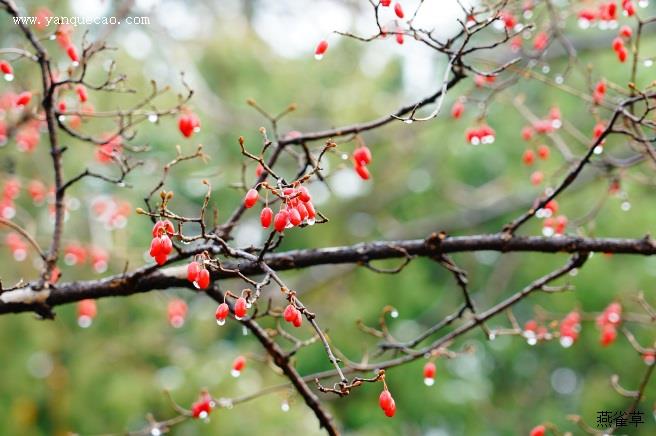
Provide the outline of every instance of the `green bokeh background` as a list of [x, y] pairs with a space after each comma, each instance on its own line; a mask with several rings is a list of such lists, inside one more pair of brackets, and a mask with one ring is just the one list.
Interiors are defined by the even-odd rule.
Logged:
[[[193, 17], [211, 10], [212, 34], [176, 41], [156, 22], [139, 28], [153, 43], [145, 59], [131, 58], [124, 49], [126, 28], [120, 26], [111, 36], [119, 51], [103, 54], [89, 73], [92, 81], [103, 80], [102, 64], [113, 57], [137, 94], [91, 93], [96, 110], [124, 107], [148, 94], [150, 77], [171, 85], [174, 93], [158, 100], [158, 107], [169, 107], [182, 89], [177, 75], [182, 71], [197, 92], [189, 106], [201, 116], [203, 130], [191, 139], [182, 139], [172, 118], [139, 127], [134, 143], [152, 147], [142, 157], [147, 163], [128, 177], [131, 190], [88, 179], [71, 190], [81, 205], [69, 214], [64, 241], [92, 241], [112, 250], [110, 273], [141, 266], [149, 243], [149, 220], [132, 214], [125, 229], [109, 232], [93, 220], [87, 207], [94, 196], [111, 195], [139, 207], [165, 163], [174, 157], [176, 143], [188, 154], [201, 142], [212, 160], [182, 164], [174, 169], [165, 187], [177, 193], [171, 207], [181, 214], [196, 215], [204, 194], [201, 179], [209, 179], [214, 187], [211, 203], [223, 221], [240, 200], [240, 156], [236, 138], [242, 134], [253, 152], [261, 145], [258, 128], [267, 122], [244, 102], [250, 97], [274, 113], [295, 101], [299, 109], [280, 122], [280, 131], [310, 131], [376, 118], [411, 100], [413, 85], [403, 81], [403, 59], [396, 50], [380, 72], [372, 74], [362, 62], [366, 50], [387, 50], [392, 40], [367, 44], [336, 38], [322, 63], [311, 58], [312, 41], [303, 57], [282, 57], [255, 32], [250, 21], [256, 9], [274, 6], [263, 2], [229, 2], [240, 15], [222, 15], [221, 2], [183, 3]], [[263, 350], [234, 321], [219, 329], [212, 319], [215, 303], [182, 289], [99, 300], [99, 316], [88, 330], [77, 327], [74, 305], [58, 307], [55, 321], [37, 321], [30, 313], [0, 317], [0, 434], [95, 434], [143, 428], [148, 411], [161, 419], [174, 414], [161, 389], [169, 386], [176, 401], [188, 406], [205, 386], [217, 397], [237, 397], [285, 381], [261, 361]], [[340, 153], [351, 153], [354, 143], [342, 143], [327, 158], [333, 194], [316, 185], [309, 188], [327, 194], [317, 208], [331, 219], [328, 224], [289, 231], [279, 250], [349, 244], [377, 239], [420, 238], [440, 229], [458, 235], [494, 232], [527, 207], [540, 191], [529, 184], [530, 171], [520, 161], [525, 145], [518, 134], [525, 121], [512, 104], [516, 97], [540, 117], [553, 105], [560, 106], [566, 124], [560, 135], [577, 155], [586, 149], [575, 133], [589, 137], [594, 123], [589, 106], [576, 96], [529, 79], [500, 95], [487, 109], [487, 122], [498, 131], [496, 143], [475, 148], [464, 143], [463, 132], [481, 113], [473, 102], [459, 121], [443, 116], [428, 123], [395, 123], [362, 136], [373, 151], [372, 182], [357, 183]], [[365, 385], [345, 399], [321, 396], [348, 435], [486, 435], [525, 434], [536, 424], [550, 420], [564, 430], [580, 432], [566, 417], [577, 413], [593, 426], [599, 410], [623, 410], [629, 403], [610, 389], [609, 377], [616, 372], [626, 389], [635, 389], [647, 367], [622, 335], [612, 347], [600, 348], [595, 323], [585, 322], [580, 340], [568, 350], [555, 341], [531, 347], [520, 337], [500, 337], [489, 343], [478, 329], [453, 344], [453, 351], [472, 345], [476, 351], [453, 359], [439, 358], [436, 385], [427, 388], [422, 382], [422, 361], [388, 370], [387, 381], [399, 407], [395, 419], [386, 419], [376, 404], [380, 385]], [[282, 274], [316, 315], [338, 349], [353, 360], [374, 349], [377, 341], [356, 329], [356, 319], [374, 325], [384, 305], [394, 305], [400, 316], [389, 324], [396, 337], [407, 340], [455, 309], [462, 299], [451, 275], [431, 261], [416, 259], [399, 275], [382, 275], [354, 266], [321, 267]], [[653, 304], [654, 259], [635, 256], [604, 256], [597, 253], [578, 274], [563, 281], [576, 285], [576, 292], [534, 295], [515, 307], [514, 314], [523, 323], [541, 309], [561, 316], [571, 310], [600, 311], [616, 297], [629, 311], [640, 312], [634, 297], [641, 290]], [[187, 422], [172, 430], [179, 435], [321, 434], [312, 413], [292, 391], [284, 390], [229, 409], [215, 410], [209, 423]], [[568, 259], [566, 255], [482, 253], [454, 254], [453, 259], [469, 272], [471, 288], [478, 307], [487, 308]], [[646, 163], [611, 174], [620, 177], [626, 198], [608, 197], [593, 221], [568, 228], [568, 233], [595, 236], [641, 237], [652, 231], [654, 218], [652, 165]], [[590, 80], [606, 79], [621, 86], [628, 81], [630, 65], [619, 65], [608, 45], [614, 32], [578, 31], [572, 17], [567, 24], [582, 48], [577, 61], [594, 68]], [[0, 149], [0, 182], [13, 173], [23, 180], [53, 178], [44, 134], [34, 155], [18, 154], [13, 140]], [[586, 215], [607, 195], [608, 174], [592, 169], [560, 201], [561, 211], [574, 221]], [[69, 177], [88, 167], [110, 174], [115, 170], [95, 163], [92, 148], [61, 133], [67, 147], [65, 171]], [[16, 219], [46, 245], [50, 229], [45, 207], [34, 207], [23, 191]], [[0, 247], [0, 276], [5, 284], [37, 278], [33, 252], [26, 262], [15, 263], [7, 247]], [[330, 368], [320, 343], [299, 351], [295, 364], [303, 375]], [[38, 71], [25, 60], [14, 63], [18, 79], [0, 83], [0, 92], [36, 88]], [[185, 327], [174, 329], [167, 324], [166, 303], [175, 296], [186, 299], [190, 309]], [[656, 396], [650, 387], [641, 406], [646, 423], [622, 433], [648, 435], [656, 432], [652, 409]], [[553, 147], [550, 161], [537, 163], [550, 185], [559, 182], [565, 162]], [[0, 31], [2, 46], [25, 46], [7, 15], [1, 15]], [[89, 266], [62, 266], [63, 281], [97, 278]], [[237, 354], [253, 355], [241, 379], [229, 377], [230, 364]], [[257, 233], [257, 212], [248, 210], [238, 241]], [[617, 157], [631, 154], [623, 140], [610, 139], [604, 152]], [[555, 390], [553, 380], [575, 374], [575, 386], [566, 395]], [[565, 84], [588, 94], [589, 80], [574, 71]], [[553, 79], [567, 62], [554, 48], [548, 76]], [[629, 325], [644, 346], [655, 340], [651, 328]], [[470, 80], [459, 84], [447, 97], [446, 107], [473, 87]], [[653, 33], [646, 32], [641, 50], [646, 56], [656, 54]], [[58, 15], [74, 14], [68, 2], [45, 2]], [[654, 69], [639, 67], [638, 84], [644, 86], [654, 79]], [[294, 158], [285, 156], [280, 170], [290, 177], [295, 173]], [[91, 121], [82, 130], [98, 135], [110, 126]], [[58, 62], [67, 63], [55, 42], [44, 42]], [[531, 220], [521, 233], [540, 235], [540, 222]], [[365, 10], [366, 2], [341, 3], [355, 14]], [[355, 183], [355, 196], [343, 196], [344, 185]], [[237, 289], [242, 284], [226, 280], [223, 289]], [[273, 304], [282, 305], [278, 290], [272, 289]], [[289, 398], [291, 410], [284, 414], [280, 405]], [[303, 2], [289, 1], [283, 7], [300, 8]], [[254, 179], [252, 163], [245, 172], [249, 182]], [[489, 326], [508, 326], [501, 316]], [[622, 211], [621, 202], [629, 201], [631, 210]], [[380, 267], [393, 267], [397, 262], [381, 262]], [[417, 56], [433, 56], [430, 52], [417, 50]], [[478, 91], [472, 95], [479, 99], [489, 91]], [[73, 38], [79, 45], [81, 28]], [[306, 327], [298, 335], [310, 337]]]

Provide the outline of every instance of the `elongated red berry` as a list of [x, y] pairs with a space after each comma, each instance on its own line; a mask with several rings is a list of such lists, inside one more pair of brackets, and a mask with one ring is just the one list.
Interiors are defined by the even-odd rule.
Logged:
[[85, 86], [80, 84], [76, 86], [75, 90], [78, 96], [80, 102], [85, 103], [88, 99], [88, 95], [87, 90]]
[[301, 311], [297, 310], [296, 310], [295, 314], [296, 314], [295, 318], [292, 322], [293, 326], [297, 328], [301, 326], [302, 324], [303, 317]]
[[79, 57], [76, 49], [74, 45], [71, 44], [66, 47], [66, 52], [68, 56], [71, 60], [73, 62], [77, 62], [79, 61]]
[[617, 336], [617, 332], [615, 326], [611, 324], [607, 324], [602, 327], [602, 331], [600, 341], [601, 345], [605, 347], [611, 345], [615, 340]]
[[294, 226], [298, 226], [302, 221], [301, 216], [297, 208], [291, 208], [289, 209], [288, 210], [290, 223]]
[[292, 323], [296, 318], [297, 314], [297, 310], [293, 305], [289, 304], [285, 309], [283, 312], [283, 316], [285, 320], [286, 321]]
[[210, 274], [208, 270], [206, 269], [201, 269], [198, 274], [197, 280], [193, 283], [200, 289], [207, 289], [210, 283]]
[[613, 50], [617, 52], [618, 51], [624, 48], [624, 41], [619, 37], [615, 37], [612, 42], [612, 46]]
[[381, 3], [380, 1], [381, 6], [385, 7], [389, 7], [391, 3], [391, 0], [381, 0]]
[[289, 213], [285, 210], [281, 210], [275, 215], [274, 220], [274, 227], [277, 232], [283, 232], [285, 229], [289, 220]]
[[242, 372], [246, 365], [246, 360], [244, 356], [238, 356], [233, 362], [232, 366], [231, 373], [233, 377], [239, 377], [240, 373]]
[[217, 308], [215, 313], [215, 317], [218, 325], [224, 325], [225, 321], [229, 314], [229, 308], [228, 304], [224, 303], [221, 303]]
[[266, 207], [262, 209], [260, 216], [260, 221], [263, 228], [269, 228], [271, 224], [273, 217], [273, 212], [271, 208], [267, 207]]
[[259, 194], [257, 190], [256, 190], [252, 188], [250, 189], [249, 189], [244, 198], [244, 205], [246, 208], [250, 208], [254, 206], [257, 202], [259, 198]]
[[163, 220], [155, 223], [152, 232], [153, 237], [159, 236], [165, 233], [169, 235], [174, 235], [175, 231], [174, 227], [171, 221], [167, 220]]
[[400, 3], [398, 1], [394, 6], [394, 11], [397, 17], [402, 19], [403, 17], [404, 19], [404, 12], [402, 7]]
[[[356, 163], [360, 165], [368, 165], [372, 160], [372, 154], [370, 150], [367, 146], [360, 146], [354, 150], [353, 154], [353, 158]], [[306, 199], [302, 201], [307, 201]]]
[[451, 110], [451, 114], [453, 118], [458, 119], [462, 116], [463, 113], [465, 108], [463, 103], [459, 100], [457, 100], [453, 105]]
[[632, 37], [632, 34], [633, 32], [631, 27], [627, 25], [624, 25], [620, 27], [619, 31], [619, 35], [623, 37], [628, 39]]
[[196, 281], [198, 277], [198, 275], [201, 269], [200, 265], [198, 262], [192, 261], [194, 262], [190, 262], [187, 268], [187, 277], [188, 281], [192, 282], [192, 283]]
[[20, 93], [17, 97], [15, 101], [15, 105], [18, 106], [25, 106], [29, 104], [31, 100], [32, 96], [31, 92], [27, 91]]
[[397, 32], [395, 36], [395, 37], [397, 44], [402, 45], [403, 45], [404, 41], [404, 34], [400, 32]]
[[531, 430], [530, 435], [531, 436], [545, 436], [546, 430], [545, 426], [541, 425], [538, 425]]
[[617, 55], [618, 59], [621, 63], [624, 63], [626, 60], [628, 56], [628, 52], [624, 46], [617, 51]]
[[386, 389], [384, 390], [383, 390], [379, 396], [379, 404], [380, 408], [384, 410], [388, 409], [392, 406], [393, 402], [394, 401], [390, 392]]
[[10, 64], [6, 61], [4, 60], [0, 60], [0, 72], [5, 75], [12, 75], [13, 73], [13, 69]]
[[368, 180], [370, 177], [370, 173], [368, 169], [364, 166], [356, 164], [354, 167], [356, 172], [360, 178], [364, 180]]
[[235, 318], [239, 320], [240, 319], [244, 317], [247, 313], [248, 308], [247, 307], [247, 302], [245, 298], [241, 297], [236, 300], [234, 307]]
[[301, 186], [298, 190], [299, 195], [298, 196], [299, 199], [303, 202], [307, 202], [311, 201], [311, 196], [307, 188], [303, 186]]
[[78, 325], [83, 328], [87, 328], [91, 325], [93, 320], [97, 314], [97, 308], [96, 301], [92, 299], [86, 299], [80, 301], [77, 306], [77, 315]]
[[423, 370], [424, 382], [427, 386], [431, 386], [435, 383], [434, 382], [436, 371], [436, 367], [434, 363], [432, 362], [427, 362], [424, 367]]
[[321, 40], [316, 47], [315, 52], [315, 59], [317, 60], [321, 60], [324, 56], [328, 48], [328, 42], [325, 40]]

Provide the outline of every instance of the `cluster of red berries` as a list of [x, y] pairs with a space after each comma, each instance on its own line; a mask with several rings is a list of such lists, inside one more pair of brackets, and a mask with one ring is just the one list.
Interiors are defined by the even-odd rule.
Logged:
[[186, 316], [188, 311], [188, 307], [185, 301], [178, 298], [173, 298], [168, 304], [167, 312], [168, 314], [168, 320], [170, 325], [175, 328], [179, 328], [183, 326], [185, 322]]
[[196, 419], [208, 419], [209, 416], [216, 404], [214, 400], [210, 394], [206, 391], [202, 391], [197, 401], [193, 403], [191, 409], [192, 417]]
[[559, 327], [560, 333], [560, 344], [565, 348], [572, 346], [577, 339], [581, 330], [581, 325], [580, 323], [581, 319], [580, 315], [578, 311], [574, 310], [567, 315], [561, 322]]
[[496, 131], [486, 124], [482, 124], [481, 126], [474, 128], [470, 128], [466, 130], [465, 135], [467, 142], [472, 145], [489, 144], [493, 143], [495, 141]]
[[625, 39], [629, 40], [632, 34], [632, 31], [630, 27], [625, 25], [620, 28], [619, 32], [619, 36], [613, 39], [612, 44], [612, 49], [616, 54], [618, 59], [621, 63], [625, 62], [628, 56], [628, 51], [625, 46]]
[[[240, 296], [242, 297], [237, 298], [234, 305], [234, 315], [236, 320], [240, 320], [246, 316], [250, 305], [244, 296]], [[230, 308], [226, 302], [222, 302], [217, 308], [215, 313], [215, 317], [218, 325], [224, 325], [228, 316], [230, 312]]]
[[[285, 188], [281, 191], [284, 198], [283, 204], [274, 217], [273, 210], [268, 205], [263, 208], [260, 214], [260, 223], [264, 229], [268, 229], [273, 221], [275, 231], [282, 232], [287, 228], [298, 226], [305, 222], [310, 225], [314, 224], [316, 217], [316, 212], [312, 203], [310, 193], [306, 187], [302, 186], [296, 188]], [[244, 198], [243, 204], [245, 208], [252, 208], [259, 201], [259, 192], [255, 189], [250, 189], [246, 194]]]
[[538, 324], [536, 320], [530, 320], [525, 323], [523, 330], [522, 335], [527, 341], [528, 345], [535, 345], [538, 341], [551, 339], [551, 335], [546, 327]]
[[546, 217], [543, 222], [543, 227], [542, 232], [544, 236], [563, 235], [565, 231], [568, 224], [568, 218], [564, 215], [559, 215], [555, 217]]
[[200, 130], [200, 120], [194, 113], [189, 111], [184, 111], [180, 116], [178, 120], [178, 128], [182, 135], [186, 138], [191, 137], [194, 133], [198, 133]]
[[207, 289], [210, 283], [210, 275], [209, 271], [205, 266], [204, 262], [199, 262], [194, 260], [188, 264], [187, 269], [187, 280], [193, 284], [197, 289]]
[[117, 156], [121, 153], [123, 146], [121, 137], [117, 135], [106, 135], [106, 142], [99, 144], [96, 148], [95, 154], [95, 158], [99, 163], [106, 164], [112, 162], [116, 156]]
[[531, 166], [535, 163], [536, 155], [539, 159], [543, 160], [547, 160], [550, 155], [550, 150], [548, 146], [544, 144], [538, 146], [536, 152], [529, 148], [525, 150], [522, 156], [522, 160], [525, 165]]
[[66, 53], [71, 61], [76, 65], [79, 63], [79, 56], [76, 48], [72, 41], [71, 37], [74, 29], [71, 25], [65, 24], [61, 24], [57, 29], [55, 33], [56, 40], [60, 46]]
[[156, 222], [152, 230], [152, 234], [153, 238], [151, 242], [149, 254], [153, 257], [158, 265], [163, 265], [167, 260], [168, 256], [172, 251], [173, 246], [170, 238], [175, 232], [173, 224], [168, 220], [163, 220]]
[[372, 159], [372, 154], [369, 148], [365, 145], [361, 145], [354, 150], [352, 157], [355, 171], [362, 180], [368, 180], [371, 176], [371, 175], [367, 167], [367, 165], [371, 163]]
[[92, 299], [85, 299], [78, 302], [77, 307], [77, 317], [78, 325], [83, 328], [89, 327], [92, 323], [97, 314], [97, 308], [96, 301]]
[[290, 304], [283, 310], [283, 317], [286, 321], [290, 323], [295, 327], [299, 328], [302, 324], [302, 315], [301, 311], [297, 309], [294, 305]]
[[386, 386], [379, 396], [379, 406], [384, 412], [387, 417], [394, 417], [396, 410], [395, 401]]
[[92, 267], [96, 273], [102, 273], [106, 271], [108, 267], [109, 254], [105, 249], [98, 247], [93, 247], [87, 248], [76, 242], [68, 243], [64, 250], [64, 261], [67, 265], [72, 266], [84, 264], [89, 259]]
[[596, 319], [596, 324], [601, 330], [600, 343], [604, 346], [609, 346], [614, 342], [617, 336], [617, 328], [621, 322], [621, 318], [622, 308], [620, 304], [615, 301], [605, 308], [605, 309]]

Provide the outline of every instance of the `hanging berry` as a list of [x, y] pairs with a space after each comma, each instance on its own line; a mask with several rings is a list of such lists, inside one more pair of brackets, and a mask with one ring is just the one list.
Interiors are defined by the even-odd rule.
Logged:
[[273, 217], [273, 212], [271, 208], [267, 207], [266, 207], [262, 209], [260, 216], [260, 221], [263, 228], [266, 229], [270, 227]]
[[315, 53], [314, 56], [316, 60], [322, 60], [328, 48], [328, 42], [325, 40], [321, 40], [317, 45], [315, 49]]
[[397, 17], [401, 19], [405, 18], [404, 17], [404, 12], [402, 6], [399, 2], [396, 2], [394, 6], [394, 11]]
[[178, 298], [175, 298], [170, 301], [168, 305], [168, 320], [171, 326], [175, 328], [179, 328], [184, 325], [188, 309], [188, 307], [185, 301]]
[[379, 397], [379, 406], [384, 412], [387, 417], [393, 417], [396, 411], [396, 407], [395, 402], [389, 390], [385, 387], [381, 393]]
[[424, 384], [427, 386], [431, 386], [434, 384], [436, 371], [436, 365], [432, 362], [427, 362], [424, 366], [423, 370]]
[[97, 314], [97, 308], [96, 301], [92, 299], [85, 299], [78, 302], [77, 309], [77, 321], [79, 326], [83, 328], [88, 328], [92, 323]]
[[202, 419], [206, 420], [209, 416], [215, 406], [215, 402], [211, 396], [207, 391], [203, 391], [196, 402], [193, 403], [191, 409], [192, 413], [192, 417], [196, 419]]
[[257, 190], [252, 188], [247, 191], [243, 201], [244, 207], [249, 208], [253, 207], [257, 202], [259, 198], [259, 194]]
[[225, 321], [229, 314], [229, 308], [228, 304], [224, 302], [219, 305], [216, 310], [215, 317], [218, 325], [220, 326], [224, 325], [226, 321]]
[[234, 309], [235, 319], [240, 320], [247, 314], [248, 306], [246, 299], [243, 297], [239, 297], [236, 301], [234, 307]]
[[242, 372], [246, 365], [246, 360], [244, 356], [238, 356], [233, 362], [231, 371], [231, 375], [236, 378], [240, 376]]
[[178, 123], [178, 127], [183, 136], [187, 138], [191, 137], [195, 133], [200, 132], [200, 121], [196, 115], [190, 111], [186, 111], [179, 116]]
[[544, 425], [538, 425], [531, 430], [530, 435], [531, 436], [545, 436], [546, 430], [546, 429]]

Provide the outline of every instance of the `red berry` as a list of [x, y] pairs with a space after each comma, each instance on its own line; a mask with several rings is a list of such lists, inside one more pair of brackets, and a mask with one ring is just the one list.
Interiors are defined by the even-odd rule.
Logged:
[[285, 210], [281, 210], [275, 215], [274, 220], [274, 227], [277, 232], [283, 232], [285, 229], [289, 220], [289, 213]]
[[624, 63], [626, 60], [628, 56], [628, 52], [625, 47], [620, 47], [622, 48], [618, 50], [617, 53], [618, 60], [622, 63]]
[[550, 151], [549, 147], [543, 144], [538, 147], [538, 155], [540, 159], [544, 160], [548, 159], [549, 155], [550, 155]]
[[242, 297], [241, 297], [236, 300], [234, 307], [235, 318], [240, 319], [244, 317], [247, 313], [248, 308], [246, 299]]
[[605, 80], [601, 80], [596, 84], [595, 88], [595, 91], [601, 94], [605, 94], [606, 90], [606, 84]]
[[395, 403], [393, 399], [392, 402], [391, 406], [387, 409], [384, 410], [385, 415], [388, 417], [392, 417], [395, 415], [396, 409]]
[[307, 202], [311, 201], [311, 196], [307, 188], [303, 186], [301, 186], [298, 190], [299, 195], [298, 196], [299, 199], [303, 202]]
[[256, 166], [255, 174], [258, 179], [265, 171], [265, 168], [261, 165], [263, 164], [258, 163], [257, 168]]
[[302, 313], [298, 310], [296, 310], [296, 315], [293, 321], [292, 322], [293, 326], [297, 328], [301, 326], [302, 324], [302, 318], [303, 320]]
[[200, 122], [197, 116], [191, 112], [187, 112], [180, 115], [178, 122], [178, 127], [183, 136], [188, 138], [192, 136], [194, 132], [200, 131]]
[[219, 325], [223, 325], [225, 322], [225, 320], [229, 314], [229, 308], [228, 304], [224, 303], [221, 303], [217, 308], [215, 313], [215, 317]]
[[380, 1], [381, 6], [385, 7], [389, 7], [391, 3], [391, 0], [381, 0], [381, 3]]
[[355, 149], [353, 153], [353, 158], [356, 164], [363, 166], [371, 163], [372, 159], [372, 154], [370, 150], [367, 146], [362, 146]]
[[624, 41], [619, 37], [615, 37], [612, 42], [612, 46], [613, 50], [617, 52], [622, 49], [624, 48]]
[[85, 328], [90, 326], [93, 320], [97, 314], [97, 308], [96, 301], [91, 299], [84, 299], [79, 302], [77, 306], [77, 313], [78, 323], [81, 327]]
[[423, 370], [423, 375], [425, 379], [433, 379], [435, 378], [436, 370], [436, 365], [432, 362], [427, 362], [424, 367]]
[[246, 360], [244, 356], [239, 356], [233, 361], [231, 373], [233, 377], [239, 377], [246, 364]]
[[245, 196], [244, 201], [244, 205], [246, 208], [250, 208], [254, 206], [258, 200], [259, 199], [259, 195], [258, 191], [252, 188], [250, 189], [249, 189]]
[[163, 220], [155, 223], [152, 232], [152, 236], [155, 237], [159, 236], [163, 234], [174, 235], [175, 231], [174, 227], [171, 221], [167, 220]]
[[531, 184], [535, 186], [539, 185], [543, 182], [544, 176], [544, 174], [540, 171], [536, 171], [531, 174], [530, 178]]
[[627, 39], [632, 37], [632, 29], [631, 27], [627, 25], [624, 25], [620, 27], [619, 31], [619, 35]]
[[529, 141], [533, 138], [534, 132], [533, 128], [530, 126], [524, 126], [526, 127], [522, 128], [521, 135], [523, 140], [528, 141]]
[[297, 313], [296, 315], [297, 310], [293, 305], [289, 304], [285, 309], [283, 312], [283, 316], [285, 320], [286, 321], [291, 323], [292, 322], [296, 319]]
[[76, 86], [75, 90], [78, 96], [79, 100], [79, 101], [83, 103], [87, 101], [88, 97], [88, 94], [85, 86], [80, 84]]
[[267, 207], [263, 208], [260, 215], [260, 219], [262, 227], [266, 229], [270, 227], [272, 220], [273, 216], [273, 212], [271, 208]]
[[169, 323], [175, 328], [180, 328], [184, 324], [186, 315], [188, 310], [187, 304], [183, 300], [179, 299], [174, 299], [169, 302], [168, 307], [168, 315]]
[[451, 110], [451, 114], [453, 118], [458, 119], [462, 116], [463, 113], [465, 108], [463, 103], [459, 100], [457, 100], [453, 105]]
[[386, 410], [392, 407], [394, 401], [390, 392], [386, 389], [384, 390], [383, 390], [379, 396], [379, 405], [381, 409]]
[[5, 75], [12, 75], [13, 73], [13, 69], [10, 64], [6, 61], [4, 60], [0, 60], [0, 72], [1, 72]]
[[394, 6], [394, 11], [397, 17], [402, 19], [403, 17], [404, 19], [404, 12], [402, 7], [400, 3], [398, 1]]
[[630, 1], [624, 1], [622, 6], [627, 16], [633, 16], [635, 13], [635, 5]]
[[66, 52], [72, 62], [78, 62], [79, 60], [78, 54], [76, 48], [71, 44], [66, 47]]
[[544, 207], [544, 208], [550, 210], [552, 214], [552, 215], [556, 214], [559, 208], [558, 204], [556, 200], [550, 200], [549, 203], [548, 201]]
[[306, 207], [304, 203], [299, 203], [296, 207], [296, 209], [299, 213], [302, 221], [308, 218], [308, 214], [309, 215]]
[[315, 59], [320, 60], [322, 59], [328, 48], [328, 42], [325, 40], [321, 40], [316, 47], [315, 52]]
[[524, 164], [529, 166], [533, 164], [535, 160], [535, 153], [530, 149], [526, 149], [522, 156], [522, 160]]
[[316, 212], [312, 203], [311, 202], [307, 202], [306, 204], [305, 202], [305, 207], [308, 213], [308, 215], [307, 219], [310, 220], [314, 220], [316, 216]]
[[400, 45], [402, 45], [404, 42], [404, 34], [400, 32], [397, 32], [395, 36], [396, 42]]
[[594, 126], [593, 131], [593, 137], [596, 139], [600, 137], [603, 133], [605, 131], [606, 127], [604, 123], [599, 122]]
[[29, 104], [31, 100], [32, 96], [31, 92], [27, 91], [20, 93], [17, 97], [15, 101], [15, 105], [18, 106], [25, 106]]
[[600, 342], [602, 346], [608, 346], [612, 344], [615, 340], [617, 336], [617, 332], [615, 327], [611, 324], [607, 324], [603, 326], [601, 335]]
[[546, 431], [546, 430], [545, 426], [541, 425], [538, 425], [531, 430], [530, 435], [531, 436], [544, 436]]
[[288, 208], [289, 218], [290, 223], [294, 226], [298, 226], [302, 221], [301, 216], [297, 208]]
[[194, 261], [190, 263], [189, 264], [187, 268], [187, 277], [188, 281], [192, 282], [192, 283], [196, 281], [198, 278], [199, 273], [201, 269], [200, 264]]
[[198, 277], [194, 284], [200, 289], [207, 289], [210, 283], [210, 274], [208, 270], [206, 269], [201, 269], [198, 274]]
[[370, 173], [368, 169], [364, 166], [363, 166], [356, 164], [355, 165], [354, 169], [355, 167], [356, 172], [360, 178], [364, 180], [368, 180], [370, 177]]
[[536, 35], [536, 36], [533, 43], [534, 47], [534, 49], [540, 51], [544, 50], [547, 46], [549, 42], [549, 37], [547, 33], [545, 32], [541, 32]]

